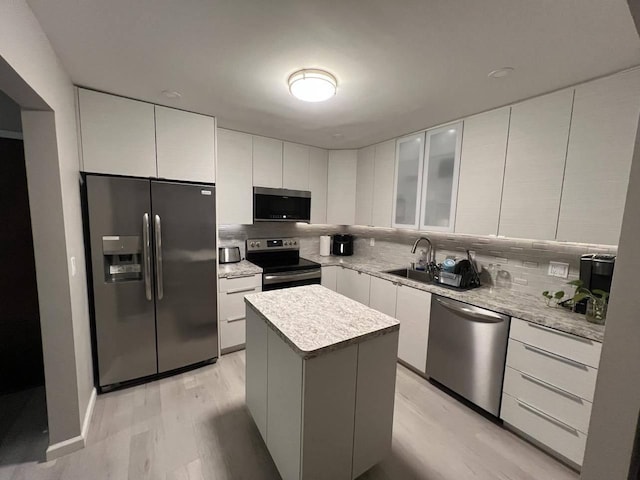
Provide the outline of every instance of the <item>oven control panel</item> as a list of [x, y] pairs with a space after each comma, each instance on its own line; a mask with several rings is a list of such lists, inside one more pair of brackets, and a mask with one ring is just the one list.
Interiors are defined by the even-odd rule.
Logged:
[[294, 237], [295, 238], [273, 238], [251, 239], [246, 239], [246, 252], [265, 251], [292, 250], [299, 250], [299, 239]]

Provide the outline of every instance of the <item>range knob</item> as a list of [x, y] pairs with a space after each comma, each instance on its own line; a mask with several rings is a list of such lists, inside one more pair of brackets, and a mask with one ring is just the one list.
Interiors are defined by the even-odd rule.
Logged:
[[255, 242], [251, 242], [250, 245], [250, 247], [255, 247]]
[[290, 245], [290, 242], [289, 241], [285, 241], [284, 244], [286, 246]]
[[297, 241], [293, 241], [293, 245], [297, 245]]
[[256, 247], [260, 247], [260, 242], [256, 242]]

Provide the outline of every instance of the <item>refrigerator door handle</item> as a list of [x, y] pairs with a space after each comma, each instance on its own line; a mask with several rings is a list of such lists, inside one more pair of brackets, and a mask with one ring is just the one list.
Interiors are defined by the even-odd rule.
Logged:
[[161, 226], [161, 220], [159, 215], [154, 215], [155, 233], [155, 249], [156, 269], [156, 273], [157, 299], [162, 301], [163, 297], [163, 281], [162, 258], [162, 249]]
[[151, 274], [150, 244], [150, 235], [149, 214], [145, 213], [143, 216], [143, 257], [144, 277], [146, 300], [151, 301], [152, 299]]

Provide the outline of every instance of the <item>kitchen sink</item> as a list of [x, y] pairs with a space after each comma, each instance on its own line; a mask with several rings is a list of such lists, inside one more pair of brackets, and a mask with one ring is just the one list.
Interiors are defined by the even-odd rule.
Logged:
[[411, 269], [405, 268], [401, 269], [392, 270], [384, 272], [392, 275], [416, 281], [424, 283], [433, 283], [434, 279], [433, 275], [429, 272]]

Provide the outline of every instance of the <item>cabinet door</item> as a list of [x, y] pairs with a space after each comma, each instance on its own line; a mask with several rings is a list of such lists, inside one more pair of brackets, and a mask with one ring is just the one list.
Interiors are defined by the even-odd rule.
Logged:
[[88, 90], [79, 89], [80, 130], [82, 147], [83, 170], [89, 172], [143, 177], [156, 177], [156, 159], [154, 105], [151, 104]]
[[509, 125], [510, 106], [471, 117], [464, 120], [464, 132], [461, 153], [460, 173], [455, 228], [456, 233], [483, 235], [497, 235], [500, 210]]
[[337, 273], [337, 292], [351, 299], [367, 305], [369, 304], [370, 276], [357, 271], [341, 267]]
[[250, 307], [246, 307], [246, 404], [265, 443], [267, 442], [267, 409], [268, 387], [267, 379], [268, 371], [268, 334], [269, 328], [263, 319]]
[[218, 140], [218, 182], [217, 186], [218, 208], [218, 224], [253, 224], [253, 199], [251, 174], [252, 170], [252, 136], [247, 134], [218, 128], [217, 136]]
[[283, 149], [283, 188], [297, 190], [309, 191], [309, 147], [303, 145], [285, 142]]
[[558, 219], [573, 97], [573, 90], [565, 90], [523, 102], [512, 107], [510, 125], [499, 228], [499, 234], [504, 236], [539, 239], [555, 239]]
[[327, 223], [341, 225], [353, 225], [355, 221], [356, 187], [357, 157], [357, 150], [330, 150], [329, 154], [328, 181]]
[[360, 225], [368, 226], [372, 225], [372, 217], [374, 177], [374, 168], [375, 146], [371, 146], [357, 150], [357, 156], [356, 194], [356, 201], [355, 224]]
[[369, 306], [374, 309], [395, 318], [396, 314], [397, 283], [382, 279], [377, 277], [371, 276], [370, 281], [370, 285]]
[[640, 109], [640, 70], [634, 70], [579, 86], [575, 90], [575, 95], [557, 235], [557, 240], [614, 245], [618, 244]]
[[393, 184], [395, 165], [395, 139], [382, 143], [375, 146], [374, 168], [374, 179], [372, 207], [372, 226], [390, 228], [391, 224], [393, 208]]
[[333, 291], [337, 291], [337, 274], [341, 267], [333, 266], [325, 266], [327, 267], [322, 267], [321, 272], [321, 285]]
[[396, 317], [400, 323], [398, 358], [418, 371], [424, 374], [426, 370], [427, 346], [429, 327], [431, 299], [430, 293], [402, 285], [399, 285], [397, 290]]
[[455, 223], [461, 145], [462, 137], [462, 122], [428, 131], [426, 137], [425, 164], [423, 174], [423, 179], [420, 230], [452, 231]]
[[420, 133], [398, 139], [396, 145], [396, 159], [394, 189], [392, 227], [417, 229], [419, 224], [420, 193], [422, 186], [425, 133]]
[[253, 136], [253, 185], [257, 186], [275, 188], [282, 188], [283, 158], [283, 142], [281, 141], [265, 137]]
[[157, 164], [158, 178], [199, 182], [215, 183], [215, 121], [213, 117], [193, 113], [155, 105]]
[[311, 192], [311, 224], [327, 224], [327, 193], [328, 171], [328, 151], [323, 149], [313, 147], [309, 147], [309, 189]]

